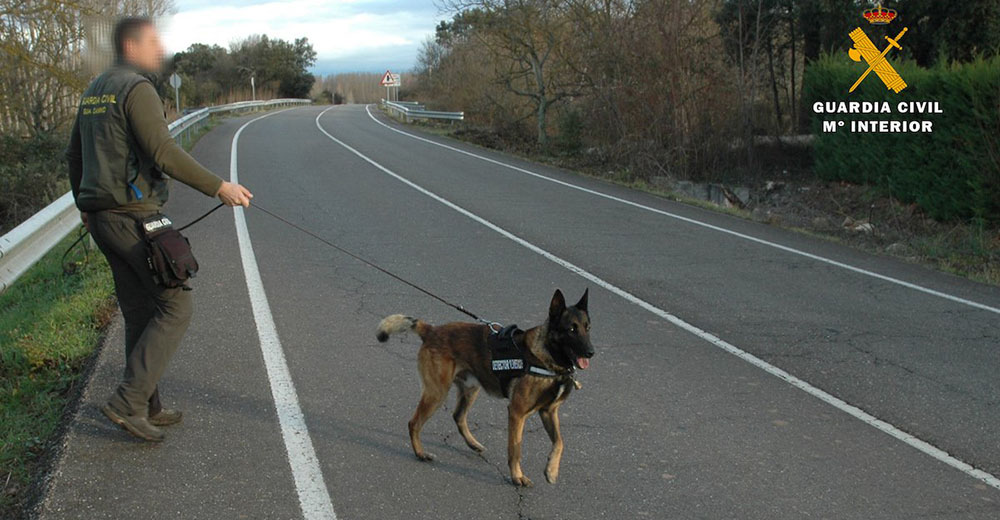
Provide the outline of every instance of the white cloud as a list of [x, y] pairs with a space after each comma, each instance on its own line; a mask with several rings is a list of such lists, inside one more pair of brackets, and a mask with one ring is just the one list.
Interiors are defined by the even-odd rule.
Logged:
[[420, 42], [431, 33], [440, 17], [430, 0], [418, 1], [354, 0], [287, 0], [289, 1], [237, 2], [227, 5], [223, 2], [179, 2], [176, 14], [164, 20], [162, 27], [165, 44], [169, 52], [179, 52], [194, 43], [218, 44], [226, 48], [232, 41], [254, 34], [262, 34], [291, 41], [306, 36], [318, 54], [318, 70], [325, 63], [339, 63], [338, 67], [350, 68], [349, 63], [356, 61], [359, 67], [370, 68], [373, 62], [407, 63], [412, 67]]

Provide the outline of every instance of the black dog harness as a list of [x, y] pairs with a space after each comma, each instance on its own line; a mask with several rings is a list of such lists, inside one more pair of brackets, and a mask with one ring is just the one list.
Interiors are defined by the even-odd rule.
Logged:
[[512, 380], [526, 374], [550, 378], [567, 378], [572, 379], [573, 368], [567, 373], [560, 374], [527, 360], [524, 351], [515, 340], [515, 335], [522, 332], [516, 325], [510, 325], [502, 328], [497, 324], [490, 324], [491, 332], [487, 338], [487, 343], [491, 357], [491, 368], [494, 375], [499, 381], [502, 394], [505, 398], [509, 397], [509, 387]]

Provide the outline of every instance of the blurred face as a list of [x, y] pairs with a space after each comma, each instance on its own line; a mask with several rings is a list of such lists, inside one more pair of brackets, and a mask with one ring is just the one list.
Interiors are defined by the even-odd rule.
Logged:
[[123, 47], [123, 55], [125, 60], [139, 68], [149, 72], [157, 72], [161, 70], [164, 58], [164, 49], [160, 40], [158, 32], [153, 25], [146, 25], [140, 29], [135, 38], [126, 38]]

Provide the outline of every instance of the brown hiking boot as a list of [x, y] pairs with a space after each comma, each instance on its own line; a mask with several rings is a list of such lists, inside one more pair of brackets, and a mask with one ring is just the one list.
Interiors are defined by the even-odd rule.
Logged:
[[158, 428], [149, 423], [146, 417], [121, 414], [109, 404], [106, 404], [100, 409], [113, 423], [117, 424], [134, 436], [141, 439], [152, 442], [162, 442], [165, 438], [164, 433]]
[[164, 408], [148, 418], [148, 422], [152, 425], [157, 427], [170, 426], [180, 423], [183, 415], [181, 411], [177, 410]]

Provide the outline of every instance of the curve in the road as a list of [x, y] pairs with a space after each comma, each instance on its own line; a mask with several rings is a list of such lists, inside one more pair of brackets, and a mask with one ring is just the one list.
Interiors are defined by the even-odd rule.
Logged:
[[[455, 211], [582, 277], [591, 281], [630, 302], [660, 317], [721, 349], [753, 365], [803, 391], [922, 452], [995, 488], [1000, 490], [1000, 478], [952, 456], [943, 450], [898, 428], [787, 372], [666, 311], [518, 236], [399, 175], [326, 131], [320, 122], [321, 117], [331, 109], [327, 109], [318, 114], [315, 120], [316, 127], [330, 139], [381, 171]], [[562, 184], [658, 212], [783, 249], [798, 251], [752, 237], [644, 206], [543, 176], [487, 158], [482, 159], [513, 168]], [[911, 284], [820, 257], [802, 251], [801, 254], [844, 266], [901, 284]], [[924, 292], [935, 293], [954, 300], [962, 299], [920, 287]], [[974, 302], [967, 302], [996, 312], [1000, 311]], [[380, 124], [394, 130], [376, 119], [366, 107], [369, 116]]]
[[995, 313], [1000, 315], [1000, 308], [980, 303], [909, 282], [801, 250], [680, 215], [556, 179], [490, 158], [428, 139], [392, 127], [377, 119], [366, 106], [366, 112], [373, 121], [392, 131], [423, 142], [437, 146], [544, 180], [600, 197], [679, 220], [688, 223], [730, 235], [851, 271], [965, 305]]

